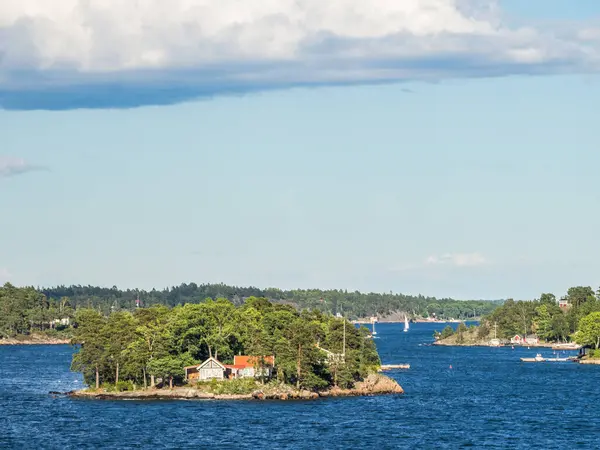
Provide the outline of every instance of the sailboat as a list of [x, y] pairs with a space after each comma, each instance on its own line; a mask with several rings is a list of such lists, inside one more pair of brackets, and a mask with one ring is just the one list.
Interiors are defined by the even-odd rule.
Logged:
[[403, 332], [408, 332], [409, 330], [409, 323], [406, 315], [405, 314], [404, 328]]
[[374, 320], [372, 323], [372, 334], [373, 336], [377, 335], [377, 333], [375, 329], [375, 325], [376, 321]]

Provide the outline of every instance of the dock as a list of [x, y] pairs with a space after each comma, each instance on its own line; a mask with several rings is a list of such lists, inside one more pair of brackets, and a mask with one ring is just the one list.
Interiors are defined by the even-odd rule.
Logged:
[[379, 370], [380, 372], [385, 371], [397, 369], [410, 369], [410, 364], [385, 364], [387, 365], [382, 365]]

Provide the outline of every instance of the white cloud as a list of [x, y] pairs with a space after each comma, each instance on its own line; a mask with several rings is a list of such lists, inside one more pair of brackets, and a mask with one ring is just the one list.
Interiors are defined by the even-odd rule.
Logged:
[[426, 258], [425, 265], [449, 265], [459, 267], [468, 267], [479, 266], [487, 263], [488, 262], [484, 256], [477, 252], [472, 253], [447, 253], [439, 256], [433, 255]]
[[478, 252], [471, 253], [447, 253], [439, 255], [433, 255], [429, 256], [420, 262], [416, 263], [403, 264], [389, 269], [393, 272], [401, 272], [421, 270], [429, 270], [434, 268], [447, 267], [476, 267], [488, 264], [490, 262], [485, 256]]
[[6, 93], [24, 93], [49, 88], [68, 96], [67, 87], [97, 85], [143, 85], [155, 88], [163, 84], [186, 90], [172, 94], [175, 101], [195, 96], [310, 84], [383, 81], [524, 73], [542, 70], [539, 65], [549, 65], [545, 70], [596, 70], [599, 56], [595, 27], [573, 27], [573, 32], [556, 33], [528, 27], [516, 28], [505, 22], [495, 0], [169, 0], [21, 0], [0, 2], [0, 107], [4, 91], [4, 103], [19, 102], [23, 107], [41, 101], [33, 96], [7, 97]]
[[5, 177], [13, 176], [36, 170], [41, 170], [44, 169], [40, 166], [33, 165], [21, 158], [18, 158], [0, 155], [0, 178]]

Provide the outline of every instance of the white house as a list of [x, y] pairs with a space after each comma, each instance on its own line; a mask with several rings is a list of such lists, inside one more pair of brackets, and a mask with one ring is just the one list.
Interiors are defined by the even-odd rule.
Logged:
[[185, 367], [185, 378], [189, 380], [204, 380], [217, 379], [221, 380], [224, 379], [224, 374], [226, 369], [224, 365], [214, 358], [211, 357], [199, 365], [197, 366], [191, 366]]
[[525, 344], [530, 345], [535, 345], [539, 344], [539, 338], [535, 335], [527, 335], [524, 340]]
[[223, 364], [214, 358], [209, 358], [200, 365], [188, 366], [184, 368], [186, 380], [194, 380], [198, 381], [214, 379], [219, 379], [219, 380], [236, 378], [257, 377], [263, 376], [268, 378], [272, 376], [275, 362], [275, 358], [273, 355], [264, 357], [237, 355], [234, 358], [234, 364]]

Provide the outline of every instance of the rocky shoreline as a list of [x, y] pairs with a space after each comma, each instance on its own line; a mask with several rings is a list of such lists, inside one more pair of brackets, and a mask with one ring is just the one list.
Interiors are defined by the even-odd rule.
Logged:
[[[458, 343], [454, 341], [443, 340], [440, 340], [433, 342], [433, 345], [443, 346], [462, 347], [500, 347], [497, 345], [493, 345], [488, 342], [481, 341], [481, 342]], [[502, 344], [501, 346], [529, 347], [532, 348], [551, 348], [557, 344], [549, 343], [539, 343], [537, 344], [524, 344], [526, 345], [518, 344]]]
[[121, 400], [187, 399], [224, 400], [307, 400], [331, 397], [367, 396], [393, 394], [403, 394], [404, 390], [395, 380], [380, 374], [371, 374], [364, 381], [356, 383], [354, 389], [347, 389], [333, 388], [325, 391], [317, 392], [302, 390], [296, 390], [289, 386], [284, 386], [274, 389], [258, 389], [248, 394], [218, 394], [202, 391], [194, 387], [178, 387], [171, 389], [153, 389], [119, 392], [112, 392], [89, 390], [81, 390], [64, 393], [51, 392], [50, 395], [64, 395], [74, 398]]
[[577, 361], [580, 365], [581, 364], [600, 365], [600, 359], [580, 359]]
[[51, 338], [44, 336], [35, 335], [33, 336], [29, 336], [18, 338], [6, 338], [0, 339], [0, 346], [5, 345], [7, 346], [12, 345], [67, 345], [71, 343], [70, 339]]

